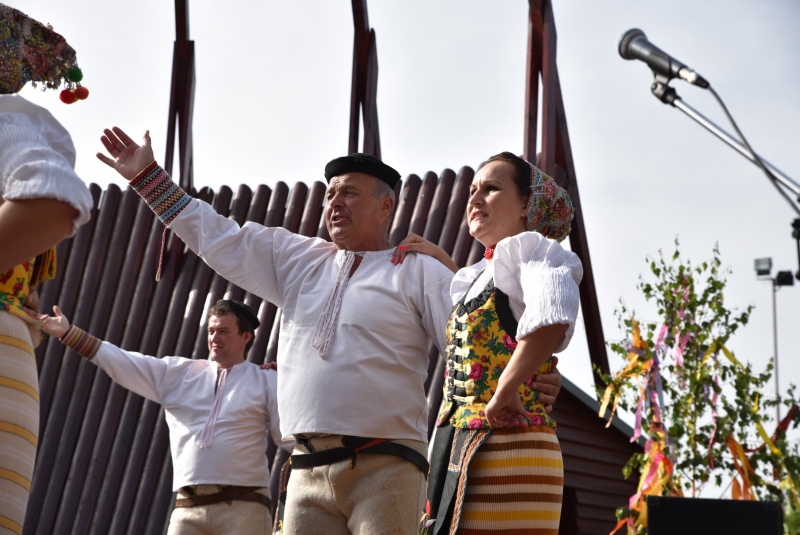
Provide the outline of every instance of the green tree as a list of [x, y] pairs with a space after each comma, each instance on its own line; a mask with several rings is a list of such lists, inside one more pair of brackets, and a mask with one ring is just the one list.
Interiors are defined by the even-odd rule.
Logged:
[[765, 430], [780, 399], [761, 395], [772, 376], [773, 363], [757, 374], [749, 363], [741, 364], [727, 347], [730, 338], [747, 324], [753, 305], [742, 311], [726, 308], [723, 298], [728, 270], [722, 269], [718, 247], [713, 248], [713, 259], [696, 266], [681, 258], [677, 239], [674, 254], [669, 258], [648, 259], [652, 280], [641, 278], [637, 288], [657, 309], [658, 319], [640, 323], [622, 303], [616, 314], [619, 324], [628, 340], [610, 343], [611, 350], [628, 362], [615, 376], [601, 374], [608, 387], [600, 395], [602, 400], [601, 417], [606, 417], [606, 407], [611, 406], [610, 422], [617, 405], [636, 414], [636, 433], [646, 440], [644, 452], [634, 454], [624, 469], [625, 477], [639, 473], [639, 487], [629, 506], [618, 508], [618, 529], [627, 525], [628, 533], [645, 533], [647, 522], [645, 499], [647, 495], [696, 497], [710, 481], [719, 486], [731, 478], [731, 495], [736, 499], [772, 500], [781, 502], [786, 509], [786, 533], [799, 533], [800, 460], [796, 443], [790, 444], [786, 437], [786, 428], [800, 420], [792, 386], [781, 402], [792, 409], [771, 438]]

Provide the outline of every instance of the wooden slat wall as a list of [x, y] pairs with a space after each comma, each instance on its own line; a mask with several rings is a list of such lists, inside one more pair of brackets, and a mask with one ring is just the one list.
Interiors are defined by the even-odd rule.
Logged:
[[[164, 534], [172, 506], [172, 471], [167, 429], [160, 406], [113, 384], [106, 373], [46, 336], [36, 352], [40, 375], [41, 403], [40, 443], [24, 530], [25, 534]], [[276, 359], [281, 310], [221, 278], [170, 234], [160, 282], [154, 282], [164, 228], [130, 188], [123, 192], [114, 184], [104, 191], [92, 184], [95, 207], [91, 222], [81, 228], [75, 237], [58, 245], [59, 275], [40, 288], [43, 311], [58, 303], [68, 318], [96, 336], [127, 349], [161, 357], [175, 354], [195, 358], [208, 358], [205, 331], [206, 303], [225, 297], [243, 299], [258, 311], [261, 322], [249, 360], [259, 363]], [[614, 522], [613, 511], [633, 492], [635, 484], [621, 479], [621, 470], [633, 447], [621, 431], [603, 429], [603, 423], [584, 402], [564, 391], [555, 409], [565, 461], [569, 517], [579, 533], [608, 533]], [[465, 216], [468, 189], [475, 171], [465, 166], [457, 174], [451, 170], [406, 177], [389, 234], [396, 243], [412, 231], [442, 245], [461, 266], [478, 261], [484, 249], [469, 236]], [[328, 239], [323, 220], [324, 183], [286, 185], [279, 181], [273, 188], [262, 185], [253, 190], [243, 184], [235, 193], [225, 185], [216, 193], [204, 187], [196, 196], [213, 204], [217, 212], [241, 223], [253, 221], [269, 226], [281, 226], [300, 234]], [[431, 350], [428, 385], [431, 426], [441, 398], [442, 359]], [[266, 455], [273, 459], [273, 496], [280, 467], [287, 457], [271, 443]]]

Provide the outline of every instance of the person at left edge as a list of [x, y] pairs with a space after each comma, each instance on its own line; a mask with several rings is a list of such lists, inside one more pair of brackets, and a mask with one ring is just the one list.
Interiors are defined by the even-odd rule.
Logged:
[[42, 253], [76, 232], [77, 228], [89, 220], [93, 202], [89, 190], [74, 171], [76, 152], [70, 135], [48, 110], [32, 103], [18, 94], [28, 83], [48, 89], [57, 89], [64, 85], [68, 94], [83, 75], [77, 65], [76, 53], [61, 35], [17, 10], [0, 3], [0, 201], [0, 271], [0, 275]]
[[48, 110], [30, 102], [18, 94], [28, 82], [53, 89], [72, 84], [67, 75], [78, 73], [76, 53], [59, 33], [10, 7], [0, 3], [0, 534], [22, 534], [39, 438], [39, 383], [34, 351], [41, 338], [39, 321], [27, 313], [26, 308], [38, 308], [36, 285], [54, 277], [56, 270], [56, 243], [76, 232], [77, 228], [89, 220], [93, 201], [89, 190], [74, 170], [76, 153], [70, 135]]
[[276, 371], [262, 369], [244, 358], [254, 342], [254, 331], [260, 325], [257, 317], [246, 304], [232, 300], [220, 300], [208, 311], [208, 335], [209, 359], [196, 360], [180, 357], [157, 358], [128, 351], [94, 337], [71, 324], [58, 308], [54, 307], [55, 317], [41, 315], [43, 330], [73, 349], [108, 373], [110, 377], [124, 387], [163, 406], [170, 434], [170, 446], [174, 470], [173, 489], [179, 493], [170, 521], [168, 535], [261, 535], [271, 532], [270, 472], [266, 455], [268, 431], [279, 446], [288, 446], [280, 439], [276, 392]]

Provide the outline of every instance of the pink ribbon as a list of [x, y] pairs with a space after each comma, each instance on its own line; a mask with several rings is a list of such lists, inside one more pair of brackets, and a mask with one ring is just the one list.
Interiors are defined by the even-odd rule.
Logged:
[[675, 358], [677, 367], [682, 367], [683, 365], [682, 357], [686, 346], [690, 338], [692, 333], [686, 333], [683, 337], [679, 339], [680, 332], [676, 332], [675, 337]]
[[200, 436], [199, 447], [204, 448], [212, 444], [214, 430], [216, 421], [218, 417], [221, 405], [226, 378], [229, 370], [227, 368], [223, 368], [218, 372], [220, 373], [214, 403], [208, 417], [203, 430]]
[[349, 281], [349, 275], [355, 259], [355, 254], [350, 251], [346, 251], [343, 257], [343, 261], [336, 281], [317, 323], [316, 327], [312, 340], [312, 347], [317, 350], [322, 359], [326, 359], [333, 341], [338, 320], [339, 313], [345, 289]]
[[655, 352], [658, 352], [668, 330], [666, 323], [664, 323], [661, 327], [659, 334], [656, 341], [655, 348]]

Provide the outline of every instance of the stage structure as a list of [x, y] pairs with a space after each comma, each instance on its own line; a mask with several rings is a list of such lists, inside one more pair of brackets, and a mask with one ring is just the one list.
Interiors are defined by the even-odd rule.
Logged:
[[[40, 441], [24, 534], [164, 534], [174, 500], [167, 428], [161, 407], [112, 383], [107, 374], [57, 342], [46, 339], [36, 352], [40, 376], [41, 416]], [[258, 311], [261, 325], [248, 358], [257, 363], [276, 360], [281, 310], [221, 278], [172, 236], [161, 282], [154, 282], [163, 226], [133, 191], [112, 184], [104, 191], [95, 184], [90, 187], [95, 203], [91, 221], [58, 247], [60, 269], [56, 279], [41, 286], [41, 310], [48, 310], [57, 302], [68, 316], [92, 334], [127, 349], [158, 356], [181, 355], [207, 359], [205, 304], [224, 297], [240, 299]], [[269, 226], [281, 226], [299, 234], [329, 239], [322, 217], [326, 186], [321, 182], [249, 186], [194, 190], [192, 183], [192, 118], [194, 83], [194, 44], [189, 39], [188, 0], [176, 0], [176, 32], [165, 167], [172, 171], [176, 132], [180, 183], [187, 190], [237, 222], [254, 221]], [[561, 534], [607, 534], [615, 524], [614, 511], [636, 491], [636, 480], [623, 480], [620, 469], [639, 445], [630, 443], [631, 429], [616, 420], [609, 430], [597, 416], [598, 403], [566, 379], [554, 412], [565, 463], [565, 487]], [[536, 162], [568, 191], [577, 209], [570, 244], [583, 261], [586, 273], [581, 286], [581, 300], [592, 362], [608, 370], [586, 234], [555, 59], [556, 32], [550, 0], [530, 0], [525, 134], [525, 156], [531, 158], [536, 151], [538, 103], [541, 88], [542, 148]], [[390, 233], [395, 242], [413, 231], [442, 246], [462, 266], [480, 259], [483, 247], [469, 236], [464, 212], [474, 169], [466, 168], [408, 175], [398, 187], [398, 203]], [[380, 155], [377, 107], [377, 56], [375, 31], [369, 27], [366, 0], [352, 0], [355, 33], [353, 59], [349, 152], [357, 150], [360, 123], [364, 123], [362, 152]], [[427, 389], [432, 423], [441, 398], [442, 358], [431, 351]], [[273, 496], [285, 454], [270, 444]]]

